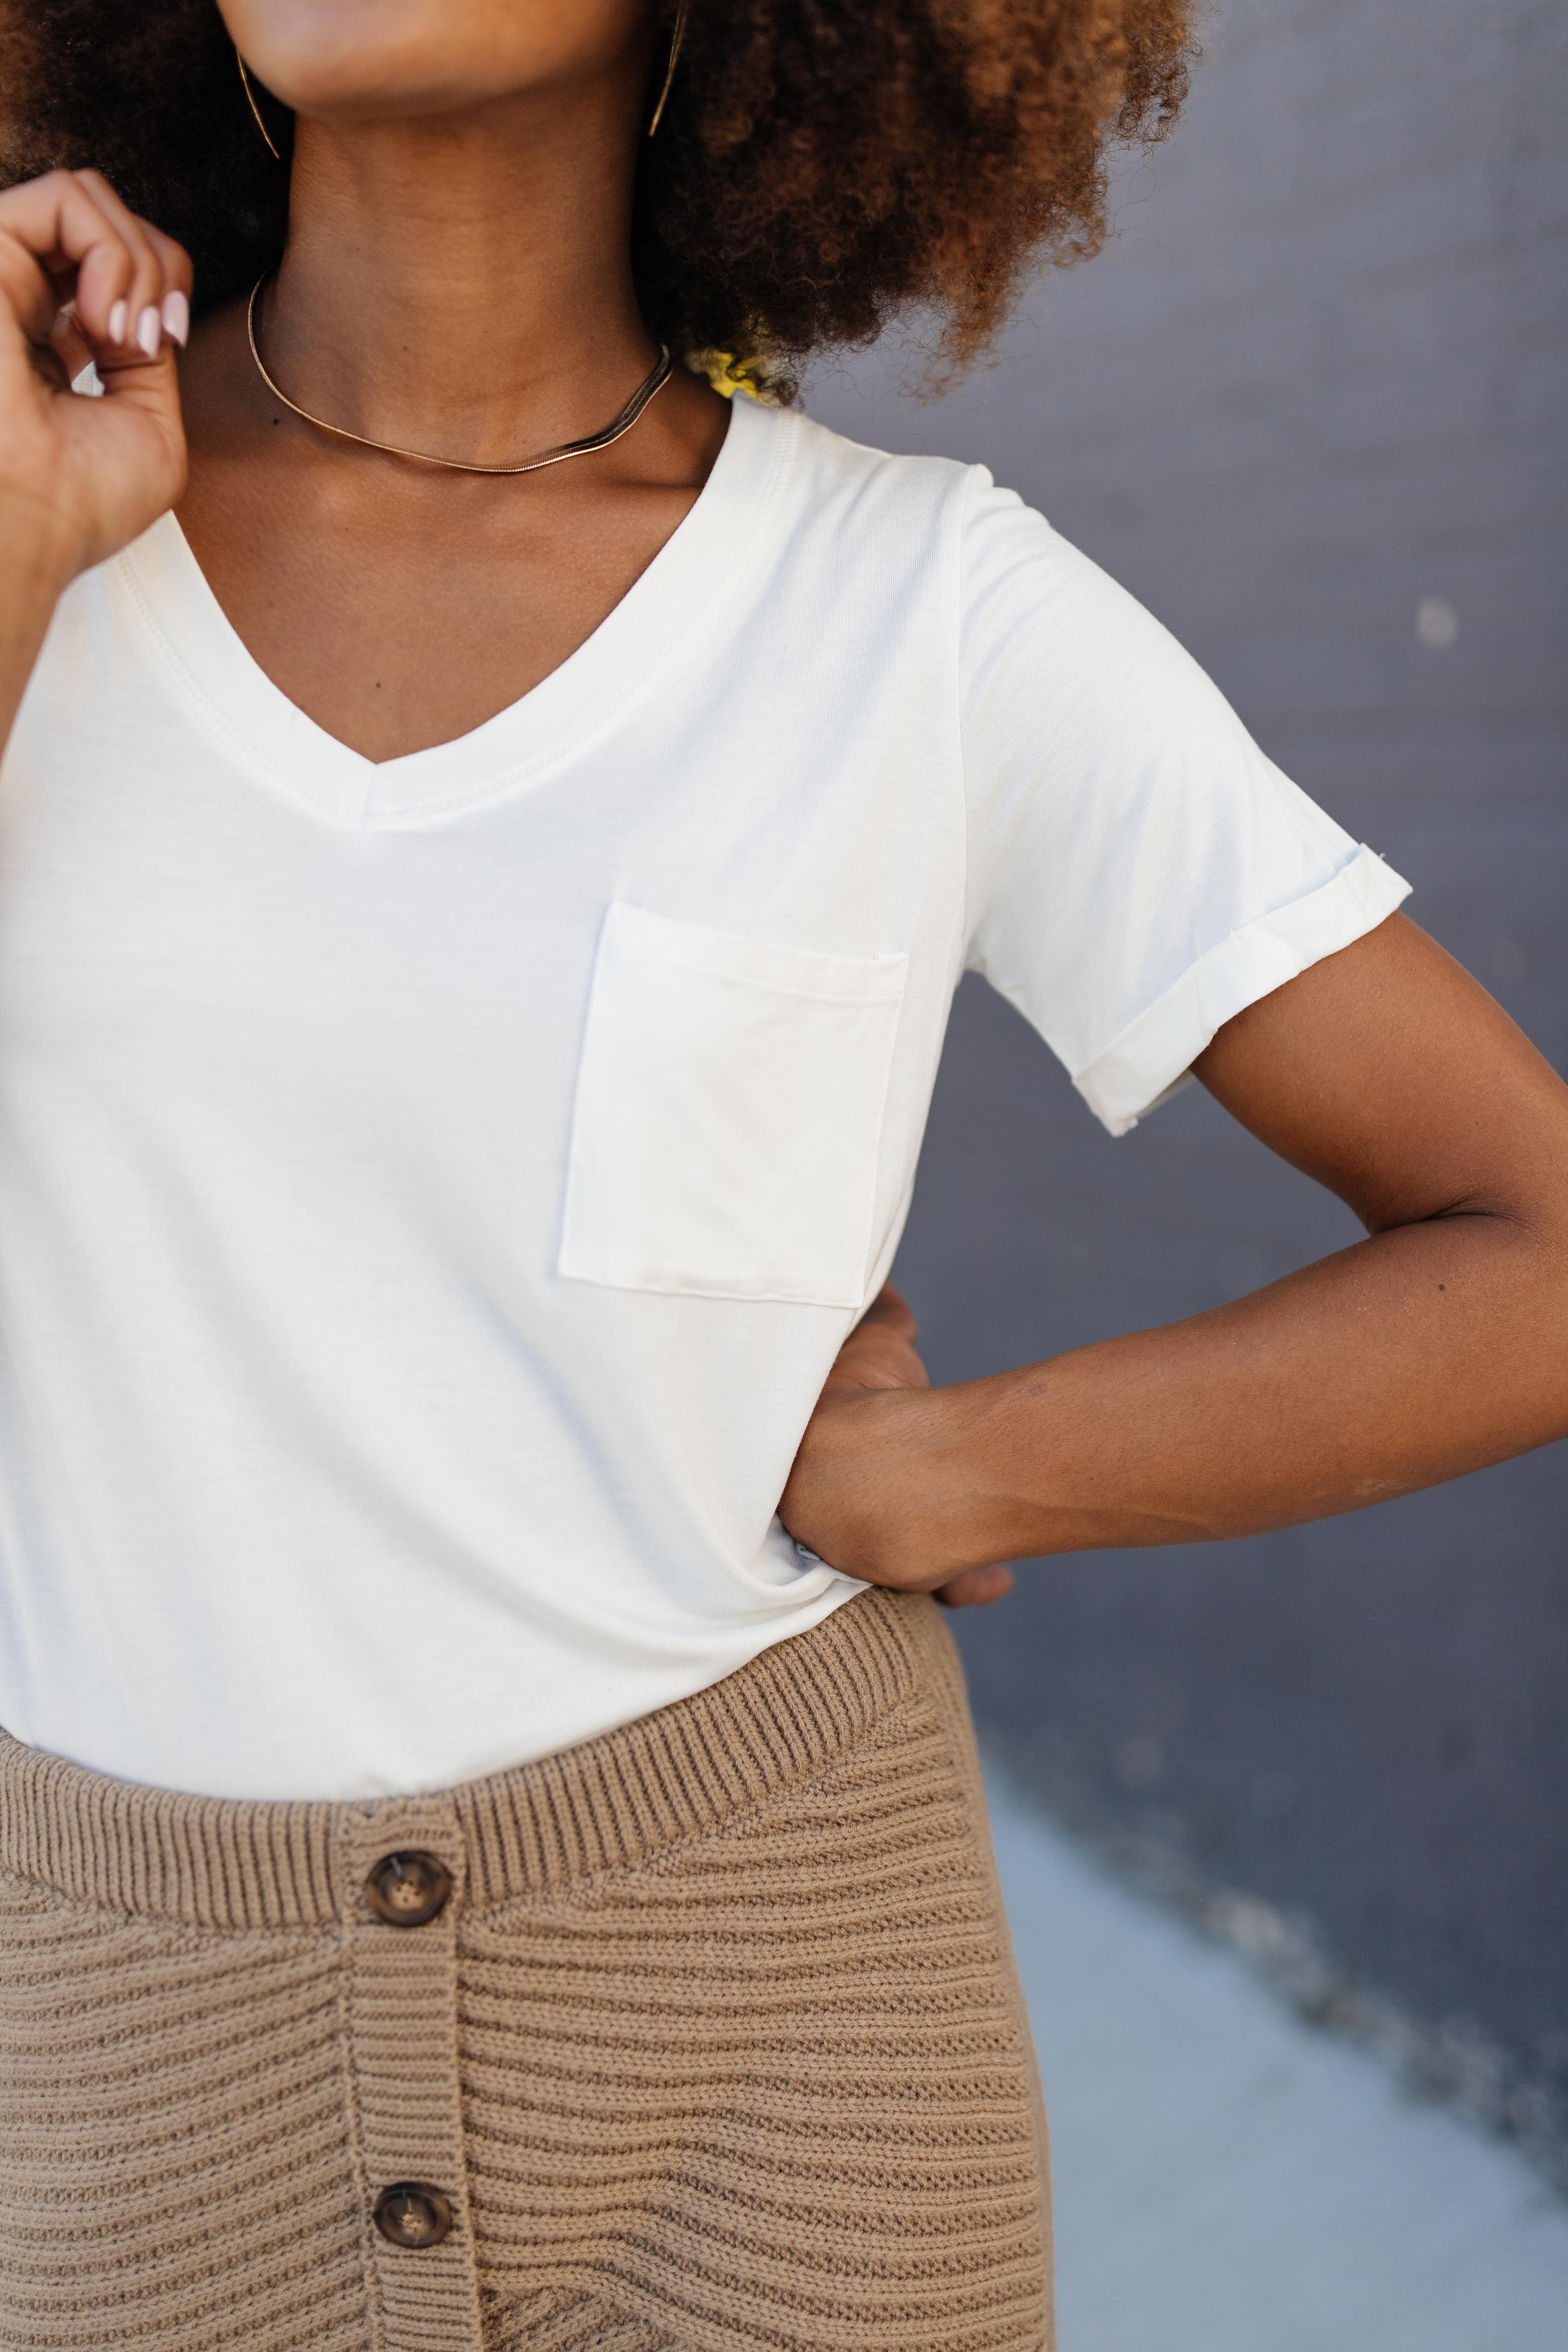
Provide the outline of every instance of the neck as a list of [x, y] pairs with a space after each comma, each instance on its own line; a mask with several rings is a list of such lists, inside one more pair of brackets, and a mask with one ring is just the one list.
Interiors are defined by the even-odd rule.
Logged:
[[270, 370], [293, 400], [357, 434], [482, 463], [502, 463], [595, 430], [611, 417], [657, 356], [637, 310], [627, 250], [641, 89], [608, 77], [564, 89], [526, 93], [461, 114], [387, 121], [298, 121], [287, 253], [261, 309], [263, 346]]

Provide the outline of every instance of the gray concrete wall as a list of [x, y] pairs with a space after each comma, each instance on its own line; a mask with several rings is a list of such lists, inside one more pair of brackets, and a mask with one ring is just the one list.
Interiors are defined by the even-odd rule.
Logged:
[[[1119, 188], [1117, 246], [1038, 297], [995, 371], [932, 408], [899, 396], [907, 355], [881, 352], [813, 388], [812, 412], [864, 440], [983, 458], [1142, 597], [1205, 663], [1275, 758], [1416, 885], [1411, 911], [1480, 975], [1561, 1068], [1568, 1068], [1568, 667], [1564, 654], [1568, 316], [1563, 265], [1568, 38], [1561, 8], [1521, 0], [1223, 0], [1184, 127]], [[994, 1737], [1050, 1801], [1300, 1917], [1344, 1969], [1493, 2067], [1494, 2084], [1568, 2086], [1568, 1453], [1561, 1447], [1406, 1502], [1266, 1540], [1163, 1554], [1098, 1555], [1030, 1567], [1018, 1598], [963, 1627], [980, 1710]], [[1339, 1244], [1356, 1230], [1343, 1209], [1268, 1157], [1194, 1088], [1119, 1144], [1100, 1135], [1045, 1051], [1012, 1013], [972, 981], [961, 991], [900, 1274], [922, 1315], [934, 1376], [952, 1379], [1204, 1307]]]

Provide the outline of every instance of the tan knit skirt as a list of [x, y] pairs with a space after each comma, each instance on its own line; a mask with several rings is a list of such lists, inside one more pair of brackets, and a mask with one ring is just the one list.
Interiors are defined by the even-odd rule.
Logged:
[[0, 2346], [7, 2352], [1037, 2352], [1050, 2341], [1043, 2137], [956, 1657], [931, 1601], [871, 1592], [707, 1692], [561, 1755], [441, 1795], [343, 1804], [223, 1802], [131, 1788], [0, 1738]]

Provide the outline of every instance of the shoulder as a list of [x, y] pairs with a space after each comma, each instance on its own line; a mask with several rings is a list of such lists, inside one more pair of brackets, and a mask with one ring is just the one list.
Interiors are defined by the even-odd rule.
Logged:
[[900, 456], [853, 441], [796, 410], [767, 407], [740, 395], [734, 423], [767, 461], [793, 524], [836, 537], [847, 555], [858, 547], [888, 558], [896, 543], [931, 554], [955, 544], [972, 502], [992, 481], [985, 468], [944, 457]]
[[853, 572], [867, 565], [887, 579], [917, 577], [951, 599], [966, 636], [1033, 620], [1059, 623], [1065, 608], [1124, 625], [1138, 610], [1131, 599], [1014, 490], [997, 483], [986, 467], [942, 457], [900, 455], [853, 441], [798, 411], [771, 409], [745, 400], [736, 418], [757, 459], [773, 477], [795, 544], [815, 542], [825, 556]]

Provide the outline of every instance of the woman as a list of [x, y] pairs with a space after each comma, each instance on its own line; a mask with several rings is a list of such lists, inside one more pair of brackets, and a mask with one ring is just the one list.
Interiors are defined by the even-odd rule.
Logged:
[[[984, 347], [1024, 268], [1094, 247], [1104, 141], [1158, 131], [1180, 98], [1188, 28], [1180, 0], [658, 7], [630, 0], [174, 0], [129, 13], [82, 1], [9, 23], [0, 253], [0, 1300], [5, 1318], [0, 2344], [89, 2346], [1019, 2352], [1049, 2341], [1042, 2141], [956, 1665], [932, 1601], [994, 1598], [1013, 1556], [1228, 1535], [1351, 1508], [1540, 1444], [1568, 1428], [1568, 1096], [1497, 1007], [1396, 909], [1405, 887], [1279, 776], [1159, 627], [979, 469], [886, 458], [821, 432], [790, 406], [795, 362], [912, 303], [942, 315], [953, 364]], [[1242, 1121], [1358, 1209], [1366, 1242], [1213, 1314], [948, 1390], [926, 1388], [907, 1311], [886, 1290], [954, 982], [980, 968], [1038, 1025], [1116, 1132], [1192, 1069]]]

